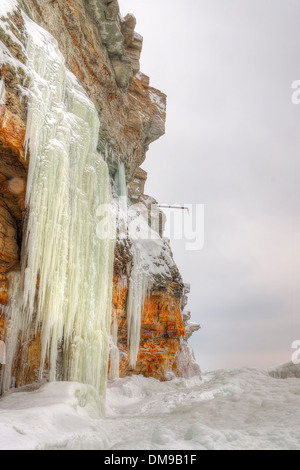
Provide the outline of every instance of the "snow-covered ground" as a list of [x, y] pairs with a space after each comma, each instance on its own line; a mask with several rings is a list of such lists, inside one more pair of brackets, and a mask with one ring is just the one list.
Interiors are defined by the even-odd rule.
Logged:
[[218, 371], [189, 379], [177, 379], [162, 383], [154, 379], [136, 376], [110, 381], [108, 385], [106, 418], [100, 418], [98, 413], [99, 405], [97, 395], [92, 387], [76, 383], [53, 383], [45, 385], [36, 391], [11, 393], [0, 399], [0, 449], [101, 449], [135, 450], [140, 449], [159, 450], [236, 449], [300, 449], [300, 382], [298, 378], [274, 379], [266, 372], [250, 369]]

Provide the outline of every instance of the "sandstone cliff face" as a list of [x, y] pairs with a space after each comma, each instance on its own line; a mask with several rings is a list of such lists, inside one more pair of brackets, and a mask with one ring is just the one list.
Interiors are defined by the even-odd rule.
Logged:
[[[59, 47], [65, 58], [67, 67], [75, 74], [98, 110], [101, 124], [99, 147], [107, 156], [112, 166], [119, 158], [127, 164], [131, 178], [144, 160], [149, 144], [165, 133], [166, 95], [149, 86], [149, 78], [139, 72], [139, 56], [142, 46], [142, 41], [138, 35], [134, 34], [135, 21], [133, 16], [129, 15], [124, 19], [120, 17], [118, 2], [102, 0], [53, 0], [26, 0], [24, 4], [30, 16], [57, 39]], [[154, 102], [153, 97], [157, 97], [158, 105]]]
[[[166, 95], [151, 87], [148, 77], [139, 72], [139, 60], [143, 41], [141, 36], [135, 32], [136, 21], [133, 15], [121, 17], [117, 0], [24, 0], [17, 3], [31, 18], [54, 36], [65, 59], [67, 67], [74, 73], [95, 105], [100, 117], [99, 150], [105, 157], [113, 179], [119, 162], [124, 161], [131, 202], [147, 203], [143, 193], [147, 174], [140, 169], [149, 145], [165, 133], [166, 105]], [[0, 302], [3, 307], [8, 303], [8, 273], [19, 269], [25, 209], [25, 200], [29, 155], [24, 147], [27, 122], [26, 107], [26, 55], [22, 16], [19, 9], [2, 17], [0, 4], [0, 196]], [[130, 240], [116, 244], [112, 314], [116, 314], [118, 326], [118, 344], [120, 352], [120, 376], [136, 373], [164, 380], [171, 374], [183, 375], [181, 359], [186, 346], [182, 341], [186, 334], [183, 322], [182, 298], [184, 293], [184, 285], [175, 263], [167, 277], [157, 276], [145, 303], [142, 315], [141, 340], [137, 363], [133, 369], [129, 364], [127, 313], [128, 289], [132, 266]], [[39, 380], [40, 353], [41, 347], [39, 335], [32, 331], [27, 339], [19, 338], [18, 354], [14, 361], [13, 376], [18, 386]], [[5, 339], [7, 323], [3, 310], [0, 316], [0, 338]]]

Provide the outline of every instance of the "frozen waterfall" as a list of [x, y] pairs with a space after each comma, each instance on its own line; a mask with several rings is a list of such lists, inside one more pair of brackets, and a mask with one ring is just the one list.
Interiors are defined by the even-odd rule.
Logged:
[[[106, 231], [99, 237], [97, 226], [97, 209], [103, 204], [111, 206], [111, 194], [107, 164], [97, 150], [99, 123], [97, 111], [74, 75], [67, 70], [64, 58], [58, 48], [56, 40], [24, 15], [27, 37], [27, 47], [28, 67], [30, 78], [26, 143], [30, 160], [26, 201], [29, 208], [22, 252], [21, 288], [23, 292], [22, 307], [22, 324], [17, 326], [25, 334], [34, 321], [36, 331], [41, 330], [42, 354], [41, 373], [47, 357], [51, 380], [56, 380], [58, 343], [63, 351], [62, 379], [92, 384], [104, 397], [107, 376], [111, 311], [113, 258], [113, 219], [109, 210]], [[5, 388], [9, 386], [6, 379]]]

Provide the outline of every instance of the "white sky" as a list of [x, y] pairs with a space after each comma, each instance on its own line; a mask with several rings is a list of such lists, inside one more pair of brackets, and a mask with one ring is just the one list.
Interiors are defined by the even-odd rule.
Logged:
[[146, 191], [162, 203], [205, 203], [205, 247], [200, 252], [187, 252], [183, 242], [173, 240], [174, 255], [185, 281], [192, 284], [189, 306], [193, 320], [201, 323], [203, 329], [190, 340], [202, 370], [244, 366], [263, 368], [291, 360], [291, 343], [300, 338], [300, 257], [299, 186], [300, 164], [300, 107], [291, 103], [292, 82], [300, 78], [300, 0], [170, 0], [119, 0], [122, 14], [134, 13], [137, 18], [137, 31], [144, 36], [141, 71], [150, 76], [152, 85], [168, 94], [167, 134], [151, 146], [143, 167], [149, 173]]

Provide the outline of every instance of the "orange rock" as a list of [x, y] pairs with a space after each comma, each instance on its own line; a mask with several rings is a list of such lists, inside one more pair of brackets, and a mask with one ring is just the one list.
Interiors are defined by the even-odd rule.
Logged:
[[[15, 363], [15, 368], [12, 375], [16, 378], [16, 386], [18, 387], [38, 382], [40, 379], [41, 353], [41, 345], [40, 332], [38, 331], [36, 335], [33, 332], [30, 337], [30, 338], [25, 341], [19, 341], [22, 345], [22, 353], [17, 356]], [[48, 366], [47, 359], [44, 368], [45, 372], [47, 373]]]
[[25, 137], [25, 133], [26, 129], [24, 123], [18, 116], [11, 113], [3, 104], [0, 108], [0, 145], [3, 151], [7, 148], [11, 152], [18, 157], [19, 161], [25, 166], [29, 166], [25, 158], [25, 149], [24, 145]]
[[140, 348], [135, 368], [133, 370], [129, 365], [130, 354], [127, 342], [127, 329], [126, 306], [128, 290], [128, 286], [120, 284], [119, 277], [114, 276], [113, 299], [113, 310], [116, 314], [118, 325], [118, 345], [120, 352], [120, 377], [135, 374], [142, 374], [148, 377], [153, 377], [160, 380], [167, 380], [169, 371], [180, 376], [177, 366], [177, 356], [180, 349], [180, 338], [185, 336], [185, 330], [183, 324], [180, 308], [180, 298], [176, 298], [173, 294], [163, 291], [155, 291], [146, 299], [142, 315]]

